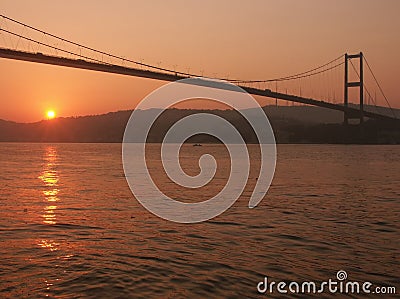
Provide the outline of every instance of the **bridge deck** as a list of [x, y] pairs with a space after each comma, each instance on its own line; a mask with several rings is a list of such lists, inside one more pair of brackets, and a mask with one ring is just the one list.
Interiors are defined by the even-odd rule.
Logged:
[[[82, 69], [125, 75], [139, 77], [147, 78], [165, 81], [175, 81], [188, 78], [179, 75], [150, 71], [104, 63], [103, 63], [53, 56], [40, 53], [26, 52], [3, 48], [0, 48], [0, 58], [4, 58], [46, 64]], [[352, 117], [356, 118], [360, 116], [360, 111], [355, 108], [313, 99], [300, 97], [298, 96], [265, 90], [240, 86], [243, 89], [250, 94], [260, 96], [272, 98], [321, 107], [345, 112], [346, 110]], [[206, 79], [198, 79], [198, 84], [215, 88], [227, 89], [227, 84], [217, 84]], [[364, 117], [386, 120], [398, 120], [392, 117], [367, 111], [364, 111]]]

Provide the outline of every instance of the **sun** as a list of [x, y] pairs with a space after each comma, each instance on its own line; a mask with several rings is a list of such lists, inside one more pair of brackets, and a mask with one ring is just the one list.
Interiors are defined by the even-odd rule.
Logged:
[[47, 119], [54, 119], [56, 115], [54, 110], [48, 110], [46, 113]]

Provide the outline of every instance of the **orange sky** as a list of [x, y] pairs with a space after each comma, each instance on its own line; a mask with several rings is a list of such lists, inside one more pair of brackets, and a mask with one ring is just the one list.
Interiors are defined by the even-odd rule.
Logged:
[[[400, 107], [400, 90], [397, 82], [400, 77], [400, 41], [398, 37], [400, 25], [400, 0], [344, 0], [328, 1], [310, 0], [208, 1], [143, 1], [117, 0], [113, 1], [85, 0], [60, 1], [44, 0], [38, 1], [0, 0], [0, 10], [2, 14], [52, 33], [91, 47], [163, 67], [223, 77], [227, 76], [246, 79], [273, 78], [300, 72], [322, 64], [346, 52], [357, 52], [361, 50], [365, 53], [393, 106]], [[0, 119], [28, 122], [44, 119], [46, 109], [54, 109], [58, 116], [71, 116], [103, 113], [131, 108], [147, 94], [165, 82], [44, 65], [0, 59]], [[0, 47], [4, 45], [0, 35]]]

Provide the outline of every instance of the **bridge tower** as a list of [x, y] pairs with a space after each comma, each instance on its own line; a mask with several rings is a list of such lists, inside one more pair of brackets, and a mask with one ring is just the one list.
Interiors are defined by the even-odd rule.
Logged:
[[[348, 125], [348, 119], [359, 119], [361, 125], [364, 120], [364, 90], [363, 57], [363, 53], [361, 52], [358, 54], [352, 54], [352, 55], [345, 53], [345, 63], [344, 96], [344, 105], [345, 109], [344, 114], [344, 121], [345, 125]], [[359, 113], [353, 114], [355, 113], [349, 113], [347, 109], [348, 105], [349, 92], [349, 88], [353, 88], [354, 87], [359, 88]], [[355, 81], [349, 82], [349, 63], [351, 59], [359, 59], [359, 68], [358, 73], [359, 81]]]

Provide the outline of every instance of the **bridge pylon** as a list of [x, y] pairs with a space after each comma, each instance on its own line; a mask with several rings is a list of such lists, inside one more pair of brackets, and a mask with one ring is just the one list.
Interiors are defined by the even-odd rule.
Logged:
[[[364, 84], [363, 57], [363, 53], [361, 52], [358, 54], [345, 54], [345, 67], [344, 90], [344, 108], [345, 106], [344, 115], [344, 125], [348, 125], [350, 119], [359, 119], [361, 125], [364, 121]], [[349, 88], [353, 88], [354, 87], [359, 88], [359, 113], [353, 113], [355, 112], [350, 113], [348, 109]], [[359, 59], [359, 68], [358, 73], [359, 81], [349, 81], [349, 63], [351, 59]]]

